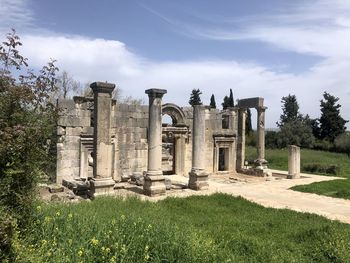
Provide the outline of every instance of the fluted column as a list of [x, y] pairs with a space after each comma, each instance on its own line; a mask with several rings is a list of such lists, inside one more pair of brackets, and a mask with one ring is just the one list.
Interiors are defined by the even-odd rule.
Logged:
[[165, 183], [165, 179], [162, 173], [162, 107], [162, 97], [167, 91], [163, 89], [149, 89], [144, 92], [149, 95], [149, 115], [148, 138], [148, 166], [143, 189], [145, 194], [151, 196], [164, 194], [166, 190]]
[[93, 82], [90, 86], [94, 94], [94, 137], [93, 141], [94, 147], [93, 158], [94, 156], [93, 169], [93, 178], [90, 182], [91, 188], [91, 192], [93, 195], [104, 194], [112, 192], [115, 183], [112, 177], [112, 155], [113, 157], [110, 131], [111, 121], [111, 104], [112, 100], [111, 95], [115, 87], [115, 84], [100, 82]]
[[204, 170], [205, 165], [204, 161], [205, 151], [205, 110], [204, 106], [200, 105], [195, 105], [193, 108], [193, 116], [192, 139], [192, 168], [189, 174], [189, 188], [196, 190], [208, 189], [208, 173]]

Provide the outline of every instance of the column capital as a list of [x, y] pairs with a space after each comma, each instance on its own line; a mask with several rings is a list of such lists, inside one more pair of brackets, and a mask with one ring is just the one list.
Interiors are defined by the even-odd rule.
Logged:
[[113, 91], [115, 87], [115, 84], [111, 83], [103, 82], [94, 82], [90, 84], [90, 87], [94, 93], [94, 94], [99, 93], [106, 93], [111, 94]]
[[166, 95], [167, 91], [168, 90], [162, 89], [156, 89], [152, 88], [154, 89], [149, 89], [145, 90], [145, 92], [151, 99], [151, 97], [156, 98], [162, 98], [165, 93]]
[[257, 108], [256, 106], [256, 110], [259, 112], [263, 112], [267, 109], [269, 108], [265, 106], [258, 106]]

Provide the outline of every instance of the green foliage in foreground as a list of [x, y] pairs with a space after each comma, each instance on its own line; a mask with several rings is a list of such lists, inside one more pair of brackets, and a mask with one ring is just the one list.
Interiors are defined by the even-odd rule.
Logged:
[[291, 211], [265, 208], [243, 199], [221, 194], [210, 196], [194, 196], [187, 198], [168, 198], [159, 202], [146, 202], [133, 198], [124, 199], [100, 198], [93, 201], [67, 205], [63, 204], [50, 205], [42, 205], [37, 208], [38, 215], [34, 224], [27, 231], [17, 248], [18, 253], [15, 262], [212, 262], [348, 262], [350, 258], [350, 226], [310, 214], [304, 214]]
[[[346, 154], [312, 150], [306, 149], [301, 149], [301, 168], [302, 172], [311, 173], [304, 170], [312, 165], [317, 164], [320, 166], [327, 166], [329, 167], [336, 166], [340, 172], [336, 175], [347, 178], [344, 180], [339, 180], [313, 183], [308, 185], [296, 186], [290, 189], [294, 190], [313, 193], [339, 198], [350, 199], [350, 161]], [[288, 170], [288, 149], [266, 149], [266, 158], [268, 161], [269, 168], [273, 169]], [[256, 149], [253, 147], [247, 147], [247, 157], [250, 161], [256, 158]], [[314, 172], [319, 174], [318, 172]]]

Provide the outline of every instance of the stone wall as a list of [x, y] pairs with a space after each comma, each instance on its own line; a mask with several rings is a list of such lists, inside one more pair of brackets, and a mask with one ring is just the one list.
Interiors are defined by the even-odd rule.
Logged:
[[[93, 98], [76, 97], [70, 100], [59, 100], [58, 105], [60, 109], [57, 132], [59, 139], [57, 146], [58, 151], [57, 156], [57, 182], [61, 183], [63, 179], [71, 180], [72, 179], [91, 177], [91, 158], [93, 131]], [[147, 171], [148, 146], [147, 142], [148, 124], [148, 106], [140, 105], [135, 105], [119, 104], [114, 101], [112, 102], [111, 123], [111, 142], [113, 146], [113, 158], [112, 171], [114, 180], [119, 181], [122, 176], [129, 176], [135, 172], [142, 172]], [[205, 157], [205, 170], [210, 173], [217, 172], [217, 159], [218, 147], [227, 147], [232, 153], [230, 156], [230, 163], [236, 163], [236, 156], [237, 112], [236, 108], [223, 111], [216, 109], [211, 109], [207, 107], [205, 110], [205, 138], [206, 142], [202, 150]], [[181, 110], [184, 117], [182, 126], [189, 131], [181, 136], [182, 139], [184, 164], [183, 174], [187, 176], [191, 169], [192, 161], [192, 140], [191, 136], [193, 115], [193, 111], [192, 107], [183, 107]], [[235, 172], [235, 166], [230, 165], [230, 172]]]

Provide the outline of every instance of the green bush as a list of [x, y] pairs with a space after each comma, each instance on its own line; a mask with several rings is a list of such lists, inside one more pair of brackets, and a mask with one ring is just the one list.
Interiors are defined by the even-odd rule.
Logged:
[[18, 220], [19, 227], [25, 225], [30, 218], [37, 179], [48, 168], [52, 169], [53, 159], [50, 153], [54, 145], [52, 138], [56, 128], [56, 119], [57, 113], [55, 107], [50, 100], [50, 95], [56, 88], [56, 81], [55, 74], [57, 69], [52, 61], [43, 67], [37, 75], [32, 70], [28, 69], [27, 59], [21, 56], [17, 48], [22, 45], [14, 30], [7, 35], [7, 40], [0, 45], [0, 206], [6, 207], [7, 211]]
[[0, 219], [1, 217], [0, 224], [0, 262], [12, 262], [15, 255], [15, 244], [17, 241], [17, 225], [16, 221], [9, 213], [5, 212], [6, 208], [0, 206]]
[[346, 132], [340, 135], [336, 138], [334, 143], [335, 143], [336, 150], [340, 152], [346, 153], [350, 159], [350, 132]]
[[306, 164], [302, 166], [302, 170], [306, 172], [315, 173], [325, 174], [338, 175], [340, 171], [340, 170], [339, 166], [335, 165], [325, 165], [317, 163], [314, 163], [310, 164]]

